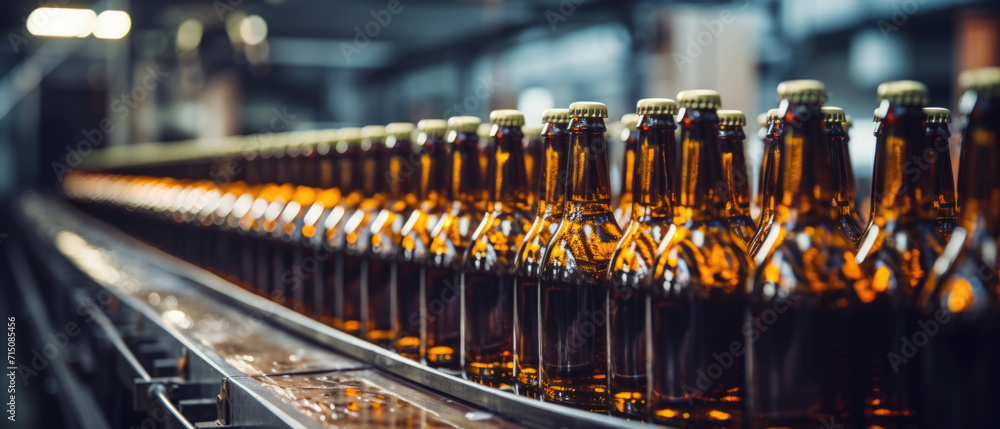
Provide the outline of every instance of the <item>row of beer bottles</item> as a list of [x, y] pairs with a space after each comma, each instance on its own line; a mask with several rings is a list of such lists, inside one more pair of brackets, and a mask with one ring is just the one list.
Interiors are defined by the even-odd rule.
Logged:
[[[966, 376], [972, 368], [994, 377], [986, 362], [996, 353], [992, 342], [996, 307], [996, 278], [980, 274], [996, 268], [997, 183], [994, 176], [997, 71], [985, 70], [963, 74], [968, 109], [959, 182], [961, 226], [948, 243], [948, 221], [956, 212], [947, 151], [947, 122], [941, 111], [923, 111], [927, 91], [912, 81], [882, 85], [871, 221], [864, 229], [857, 225], [841, 110], [822, 107], [826, 91], [818, 81], [789, 81], [778, 87], [782, 104], [769, 128], [762, 174], [763, 208], [759, 225], [749, 218], [739, 115], [719, 114], [719, 95], [711, 91], [685, 91], [676, 103], [661, 98], [639, 101], [631, 222], [622, 233], [612, 211], [603, 104], [585, 103], [547, 112], [535, 221], [531, 223], [519, 113], [495, 112], [487, 189], [482, 186], [475, 118], [452, 118], [449, 173], [444, 157], [423, 156], [415, 207], [398, 238], [402, 249], [386, 267], [370, 267], [375, 258], [336, 259], [334, 273], [359, 268], [359, 288], [336, 279], [318, 282], [346, 302], [354, 289], [370, 303], [386, 301], [370, 291], [373, 275], [395, 276], [395, 300], [401, 310], [395, 312], [399, 329], [394, 347], [439, 368], [464, 371], [472, 380], [501, 387], [515, 380], [520, 391], [552, 401], [679, 425], [794, 425], [820, 421], [911, 423], [923, 417], [947, 423], [979, 421], [986, 398]], [[337, 222], [369, 225], [365, 212], [390, 215], [363, 195], [345, 195], [324, 216], [328, 237], [337, 237]], [[353, 320], [346, 309], [330, 323], [349, 332], [368, 328], [362, 304]], [[963, 393], [964, 402], [929, 400], [939, 394], [938, 382]], [[921, 354], [910, 353], [919, 334], [936, 336]], [[680, 122], [680, 142], [673, 135]]]

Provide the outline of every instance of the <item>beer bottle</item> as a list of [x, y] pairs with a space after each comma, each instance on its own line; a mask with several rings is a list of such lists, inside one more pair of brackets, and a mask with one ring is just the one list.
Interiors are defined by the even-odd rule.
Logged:
[[504, 109], [491, 112], [490, 118], [493, 128], [490, 146], [493, 152], [488, 170], [492, 172], [488, 180], [490, 195], [486, 213], [470, 240], [464, 256], [462, 296], [464, 303], [464, 370], [466, 378], [478, 383], [495, 387], [513, 386], [513, 317], [514, 281], [513, 268], [518, 249], [531, 226], [529, 192], [523, 152], [523, 136], [521, 128], [525, 123], [521, 111]]
[[854, 245], [839, 229], [839, 219], [834, 200], [836, 187], [829, 140], [826, 136], [821, 107], [826, 100], [825, 85], [813, 79], [782, 82], [777, 89], [780, 98], [781, 136], [778, 140], [775, 161], [776, 180], [771, 194], [765, 187], [765, 200], [774, 200], [773, 216], [765, 217], [761, 228], [751, 241], [756, 263], [749, 285], [743, 342], [733, 347], [734, 354], [745, 352], [748, 421], [755, 427], [810, 425], [821, 419], [836, 422], [847, 422], [846, 380], [850, 379], [846, 354], [847, 328], [850, 324], [849, 307], [854, 289], [859, 286], [862, 276], [853, 251]]
[[314, 141], [303, 148], [303, 152], [306, 157], [303, 174], [305, 182], [314, 188], [315, 200], [308, 208], [303, 207], [303, 215], [297, 229], [298, 244], [303, 258], [298, 262], [302, 270], [302, 294], [296, 296], [296, 308], [309, 317], [320, 319], [323, 310], [325, 273], [323, 271], [326, 261], [333, 256], [323, 248], [324, 236], [323, 221], [338, 204], [342, 197], [339, 176], [334, 174], [337, 152], [333, 146], [340, 143], [338, 130], [324, 130], [317, 133]]
[[[938, 205], [944, 200], [951, 199], [950, 209], [954, 207], [950, 156], [940, 154], [942, 148], [934, 148], [926, 135], [926, 115], [922, 108], [927, 102], [927, 91], [922, 83], [911, 81], [897, 81], [880, 84], [878, 92], [881, 103], [872, 191], [870, 223], [859, 249], [863, 270], [870, 278], [866, 286], [857, 289], [858, 301], [854, 322], [851, 351], [858, 354], [852, 362], [858, 363], [851, 396], [854, 418], [864, 417], [866, 424], [889, 425], [912, 425], [918, 397], [918, 364], [903, 366], [893, 365], [890, 353], [902, 346], [902, 339], [917, 329], [916, 299], [919, 287], [945, 246], [946, 239], [938, 230]], [[940, 181], [936, 174], [947, 174], [948, 190], [942, 195], [936, 187]], [[942, 150], [949, 152], [946, 143]]]
[[847, 116], [841, 108], [829, 106], [822, 107], [827, 138], [830, 140], [834, 170], [837, 181], [837, 188], [835, 192], [835, 200], [840, 220], [840, 227], [843, 233], [857, 245], [864, 231], [856, 209], [856, 188], [854, 175], [849, 153], [848, 136], [844, 125]]
[[426, 364], [449, 373], [457, 374], [461, 372], [461, 316], [460, 285], [463, 255], [476, 226], [482, 219], [486, 206], [488, 192], [481, 180], [479, 157], [479, 139], [476, 132], [480, 121], [477, 117], [459, 116], [450, 118], [448, 122], [450, 130], [447, 138], [451, 143], [451, 176], [448, 193], [444, 198], [451, 203], [450, 209], [444, 213], [432, 231], [424, 272], [426, 320], [425, 343], [424, 347]]
[[397, 288], [399, 280], [397, 270], [396, 259], [400, 252], [403, 223], [417, 203], [415, 189], [417, 164], [411, 161], [413, 150], [412, 135], [415, 127], [412, 123], [389, 123], [385, 128], [386, 136], [385, 144], [389, 158], [388, 169], [380, 171], [374, 180], [383, 182], [387, 188], [387, 200], [383, 208], [371, 218], [362, 236], [365, 241], [366, 253], [362, 259], [362, 271], [367, 280], [362, 282], [362, 301], [366, 306], [366, 340], [390, 350], [394, 347], [398, 328], [397, 309]]
[[747, 244], [755, 233], [758, 225], [751, 218], [750, 203], [749, 177], [745, 159], [744, 142], [746, 138], [743, 128], [746, 124], [746, 118], [743, 112], [736, 110], [717, 110], [720, 126], [719, 142], [722, 156], [724, 180], [715, 186], [728, 197], [728, 219], [731, 229]]
[[638, 135], [637, 124], [640, 116], [636, 114], [630, 113], [622, 116], [621, 121], [622, 129], [619, 135], [609, 133], [611, 141], [621, 140], [624, 144], [624, 150], [621, 174], [621, 192], [615, 207], [615, 216], [620, 228], [626, 228], [631, 220], [634, 197], [634, 181], [636, 165], [636, 148]]
[[926, 427], [992, 427], [995, 423], [996, 398], [995, 388], [1000, 382], [1000, 345], [996, 340], [1000, 335], [1000, 282], [997, 271], [1000, 266], [997, 249], [1000, 244], [1000, 168], [1000, 146], [997, 142], [1000, 135], [1000, 67], [991, 67], [962, 72], [959, 81], [965, 92], [960, 103], [966, 122], [962, 137], [958, 183], [960, 226], [955, 229], [941, 257], [935, 262], [923, 287], [919, 307], [922, 311], [917, 329], [906, 336], [910, 349], [895, 350], [894, 362], [901, 365], [912, 365], [908, 358], [917, 352], [922, 359], [921, 380], [924, 384], [921, 420]]
[[[772, 197], [776, 186], [777, 172], [775, 167], [781, 136], [781, 117], [778, 109], [770, 109], [766, 115], [766, 128], [763, 134], [763, 153], [760, 169], [758, 173], [758, 183], [756, 199], [759, 212], [757, 223], [758, 229], [773, 221], [775, 202]], [[747, 248], [751, 253], [755, 252], [754, 247]]]
[[487, 123], [483, 123], [478, 126], [476, 132], [478, 138], [479, 158], [481, 178], [483, 184], [487, 183], [492, 172], [489, 171], [490, 159], [492, 155], [490, 148], [492, 125]]
[[322, 271], [324, 276], [323, 285], [323, 307], [321, 321], [339, 330], [345, 331], [343, 272], [345, 260], [343, 254], [346, 246], [345, 231], [348, 220], [357, 209], [365, 198], [364, 189], [365, 174], [362, 167], [363, 155], [360, 147], [362, 139], [361, 128], [350, 127], [341, 129], [338, 134], [338, 141], [335, 146], [337, 162], [336, 168], [340, 174], [339, 182], [342, 186], [341, 190], [343, 196], [337, 205], [328, 212], [323, 219], [323, 239], [322, 249], [324, 254], [329, 256], [324, 259]]
[[385, 126], [370, 125], [361, 128], [362, 140], [360, 146], [364, 198], [343, 225], [343, 237], [345, 244], [343, 255], [344, 263], [341, 276], [344, 297], [343, 306], [343, 330], [352, 335], [367, 339], [367, 327], [368, 313], [367, 296], [368, 272], [365, 268], [369, 246], [369, 224], [378, 212], [383, 209], [387, 201], [387, 184], [381, 177], [383, 172], [388, 171], [388, 159], [385, 141]]
[[[752, 266], [740, 231], [732, 227], [731, 219], [740, 213], [731, 203], [730, 195], [738, 191], [727, 188], [726, 152], [720, 139], [719, 93], [709, 90], [690, 90], [679, 93], [681, 140], [680, 178], [673, 186], [677, 197], [673, 222], [676, 229], [673, 235], [661, 240], [649, 288], [645, 298], [649, 312], [651, 414], [655, 423], [682, 426], [725, 426], [740, 427], [744, 420], [743, 407], [744, 388], [741, 353], [732, 351], [731, 344], [740, 342], [745, 286]], [[739, 121], [729, 116], [726, 123], [735, 124]]]
[[540, 383], [544, 400], [595, 411], [607, 412], [607, 291], [605, 283], [605, 274], [615, 247], [622, 234], [613, 214], [604, 118], [608, 117], [606, 105], [593, 102], [577, 102], [570, 105], [571, 153], [571, 171], [564, 217], [547, 247], [540, 270], [540, 326], [541, 363]]
[[563, 217], [568, 170], [567, 166], [569, 154], [569, 109], [548, 109], [543, 114], [544, 157], [539, 158], [543, 175], [538, 193], [538, 202], [535, 219], [524, 239], [515, 260], [515, 269], [514, 371], [516, 393], [538, 399], [539, 317], [539, 270], [542, 257], [552, 236]]
[[541, 178], [543, 174], [542, 169], [544, 153], [544, 144], [542, 136], [542, 127], [537, 125], [526, 125], [521, 128], [524, 135], [524, 154], [527, 177], [529, 200], [532, 214], [537, 211], [538, 197], [537, 192], [539, 189]]
[[647, 380], [646, 363], [646, 303], [641, 291], [650, 280], [659, 242], [672, 236], [674, 230], [671, 226], [673, 220], [670, 176], [672, 156], [676, 149], [674, 115], [678, 109], [677, 103], [671, 99], [652, 98], [640, 100], [637, 105], [638, 121], [638, 135], [635, 147], [635, 168], [631, 220], [617, 244], [608, 267], [606, 283], [609, 290], [609, 327], [608, 346], [610, 401], [609, 407], [612, 413], [626, 417], [642, 419], [647, 416], [646, 401]]
[[303, 312], [305, 308], [304, 299], [304, 284], [306, 275], [302, 263], [304, 258], [303, 247], [299, 244], [302, 238], [300, 234], [302, 222], [308, 208], [317, 200], [317, 194], [315, 188], [303, 186], [296, 186], [289, 201], [283, 206], [271, 238], [274, 243], [272, 258], [273, 279], [276, 285], [275, 295], [279, 298], [279, 302], [299, 312]]
[[[952, 230], [957, 226], [958, 218], [955, 191], [955, 186], [949, 144], [951, 133], [949, 126], [951, 115], [949, 109], [934, 107], [925, 107], [923, 110], [926, 117], [926, 135], [928, 147], [933, 149], [933, 156], [937, 158], [935, 163], [928, 166], [928, 170], [933, 171], [932, 176], [936, 178], [937, 182], [934, 187], [934, 192], [938, 200], [937, 207], [937, 229], [944, 242], [949, 241]], [[924, 152], [929, 158], [932, 152]]]
[[422, 360], [424, 355], [421, 345], [422, 321], [426, 319], [425, 310], [422, 306], [424, 291], [423, 261], [427, 258], [431, 231], [449, 206], [445, 197], [450, 187], [449, 146], [446, 140], [447, 123], [443, 120], [421, 120], [417, 125], [418, 135], [417, 142], [420, 146], [419, 159], [419, 181], [417, 192], [420, 203], [410, 214], [401, 231], [401, 247], [397, 270], [398, 284], [398, 315], [399, 325], [395, 349], [403, 356], [416, 360]]

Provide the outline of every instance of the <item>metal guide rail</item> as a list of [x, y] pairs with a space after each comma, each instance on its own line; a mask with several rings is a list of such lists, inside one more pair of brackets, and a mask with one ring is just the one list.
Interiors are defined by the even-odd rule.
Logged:
[[[36, 233], [40, 240], [29, 240], [40, 257], [61, 256], [135, 313], [134, 320], [148, 321], [152, 326], [125, 326], [125, 330], [159, 333], [142, 351], [160, 351], [150, 360], [145, 353], [136, 358], [122, 340], [117, 342], [125, 364], [124, 372], [134, 380], [137, 411], [158, 406], [177, 418], [176, 427], [233, 427], [250, 426], [319, 427], [348, 424], [502, 427], [523, 425], [537, 427], [652, 427], [639, 423], [526, 398], [448, 375], [334, 329], [241, 288], [209, 272], [163, 252], [85, 214], [55, 196], [28, 193], [19, 198], [19, 218], [28, 234]], [[181, 368], [177, 371], [166, 371], [167, 377], [143, 376], [142, 359], [154, 368]], [[200, 405], [198, 416], [216, 422], [190, 424], [180, 404], [192, 409]], [[205, 413], [209, 400], [216, 403], [216, 413]], [[105, 330], [116, 331], [109, 321]]]

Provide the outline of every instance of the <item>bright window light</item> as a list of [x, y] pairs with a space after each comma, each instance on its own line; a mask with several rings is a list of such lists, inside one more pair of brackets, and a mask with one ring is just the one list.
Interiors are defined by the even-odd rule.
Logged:
[[103, 39], [120, 39], [129, 33], [131, 25], [131, 21], [129, 16], [126, 12], [117, 10], [107, 10], [102, 12], [97, 16], [93, 31], [95, 37]]
[[26, 25], [29, 32], [36, 36], [59, 37], [85, 37], [90, 34], [97, 18], [96, 13], [91, 9], [58, 8], [43, 7], [34, 10], [28, 17]]
[[241, 37], [246, 44], [253, 45], [261, 43], [267, 37], [267, 25], [263, 18], [257, 15], [250, 15], [241, 21], [239, 29]]

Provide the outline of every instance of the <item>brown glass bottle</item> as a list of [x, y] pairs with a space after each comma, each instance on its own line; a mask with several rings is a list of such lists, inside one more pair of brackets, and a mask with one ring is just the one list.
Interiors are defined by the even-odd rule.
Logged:
[[846, 381], [850, 379], [846, 352], [850, 322], [849, 311], [854, 291], [863, 279], [853, 251], [853, 243], [841, 232], [834, 197], [836, 184], [821, 108], [826, 99], [825, 86], [817, 80], [784, 81], [777, 89], [781, 100], [782, 131], [775, 166], [778, 175], [772, 193], [763, 197], [775, 201], [773, 221], [764, 223], [751, 242], [751, 248], [759, 249], [755, 255], [756, 267], [749, 283], [743, 343], [738, 347], [745, 352], [748, 421], [752, 427], [795, 426], [809, 427], [819, 421], [847, 422]]
[[602, 103], [578, 102], [570, 105], [571, 171], [564, 217], [549, 243], [540, 270], [540, 323], [541, 365], [540, 382], [543, 400], [595, 411], [607, 411], [607, 308], [608, 292], [605, 282], [605, 273], [616, 244], [622, 233], [615, 219], [612, 207], [607, 144], [605, 140], [607, 109]]
[[383, 208], [369, 218], [368, 222], [361, 234], [364, 246], [361, 268], [364, 278], [362, 282], [362, 302], [365, 307], [363, 314], [365, 339], [387, 349], [394, 349], [398, 330], [398, 299], [397, 294], [399, 281], [397, 259], [401, 252], [401, 231], [404, 223], [417, 203], [415, 188], [418, 163], [413, 162], [413, 150], [412, 135], [416, 126], [410, 123], [390, 123], [385, 128], [385, 141], [387, 162], [385, 170], [379, 170], [374, 180], [381, 182], [386, 189], [386, 198]]
[[677, 102], [669, 99], [642, 99], [637, 103], [638, 123], [638, 137], [635, 146], [635, 165], [631, 220], [617, 244], [608, 267], [606, 282], [609, 290], [608, 345], [610, 400], [609, 408], [612, 414], [638, 419], [647, 419], [647, 315], [644, 289], [652, 275], [658, 246], [661, 241], [670, 239], [674, 231], [671, 191], [671, 168], [677, 148], [674, 131], [677, 126], [673, 118], [678, 110]]
[[720, 140], [720, 120], [716, 110], [721, 104], [719, 93], [709, 90], [690, 90], [679, 93], [681, 140], [680, 178], [673, 185], [677, 199], [674, 209], [674, 234], [661, 241], [646, 297], [649, 317], [651, 414], [654, 422], [685, 427], [740, 426], [744, 420], [743, 407], [744, 388], [741, 353], [733, 352], [730, 345], [740, 340], [746, 280], [752, 267], [739, 231], [732, 228], [729, 219], [738, 213], [730, 203], [730, 194], [737, 191], [726, 188], [725, 151]]
[[746, 118], [743, 112], [736, 110], [718, 110], [720, 132], [718, 141], [721, 147], [724, 177], [724, 181], [716, 184], [716, 188], [727, 195], [728, 203], [727, 209], [730, 228], [747, 244], [756, 232], [757, 225], [752, 219], [750, 207], [751, 200], [749, 187], [750, 181], [746, 164], [744, 146], [746, 136], [743, 129], [746, 124]]
[[524, 135], [524, 155], [529, 195], [530, 213], [536, 213], [539, 198], [537, 193], [542, 179], [543, 171], [544, 144], [542, 133], [542, 127], [538, 125], [526, 125], [521, 128]]
[[505, 110], [492, 111], [490, 117], [493, 128], [490, 147], [493, 154], [490, 159], [488, 181], [490, 196], [485, 215], [470, 240], [463, 257], [462, 292], [464, 315], [464, 376], [472, 381], [494, 387], [513, 387], [513, 356], [514, 280], [513, 269], [517, 251], [531, 225], [529, 192], [524, 158], [523, 135], [521, 129], [525, 119], [519, 110]]
[[636, 165], [636, 150], [638, 135], [637, 125], [639, 120], [639, 115], [631, 113], [624, 115], [621, 119], [622, 130], [618, 136], [610, 132], [609, 141], [622, 141], [624, 145], [623, 161], [620, 179], [622, 189], [615, 206], [615, 214], [616, 220], [621, 228], [625, 229], [631, 220], [634, 201], [634, 185]]
[[[763, 133], [763, 153], [760, 169], [758, 173], [758, 183], [756, 199], [759, 212], [756, 222], [758, 230], [766, 223], [770, 224], [773, 220], [775, 203], [774, 199], [767, 199], [768, 195], [773, 197], [777, 179], [777, 172], [775, 166], [780, 149], [781, 129], [781, 117], [778, 109], [770, 109], [766, 114], [766, 127]], [[756, 250], [752, 246], [748, 250], [753, 254]]]
[[[367, 256], [370, 248], [369, 227], [374, 218], [388, 203], [388, 186], [382, 175], [388, 168], [389, 155], [385, 143], [385, 126], [370, 125], [362, 128], [361, 155], [361, 166], [364, 180], [362, 189], [364, 196], [357, 208], [343, 224], [343, 230], [345, 245], [343, 254], [344, 262], [341, 276], [344, 297], [343, 306], [343, 331], [362, 338], [367, 338], [368, 304], [368, 285], [371, 280], [366, 266]], [[381, 283], [386, 279], [381, 278], [374, 280]], [[387, 269], [379, 272], [387, 276]]]
[[488, 183], [489, 167], [490, 159], [492, 156], [489, 143], [491, 139], [492, 124], [482, 123], [477, 128], [476, 133], [478, 137], [479, 157], [481, 179], [483, 184]]
[[[1000, 384], [1000, 347], [996, 340], [1000, 335], [1000, 286], [998, 248], [1000, 244], [1000, 168], [1000, 144], [1000, 67], [992, 67], [962, 72], [959, 83], [966, 91], [960, 104], [967, 119], [963, 134], [958, 183], [960, 207], [960, 227], [955, 229], [944, 253], [935, 264], [926, 282], [919, 302], [922, 339], [916, 331], [909, 336], [921, 359], [921, 380], [924, 384], [921, 421], [924, 427], [991, 427], [995, 425], [997, 401], [996, 386]], [[901, 364], [912, 365], [911, 354], [901, 349], [895, 359]]]
[[542, 176], [538, 194], [538, 201], [535, 219], [524, 239], [515, 260], [514, 367], [515, 389], [518, 394], [534, 398], [539, 396], [538, 380], [539, 366], [539, 291], [538, 287], [541, 259], [551, 238], [563, 217], [568, 172], [569, 144], [569, 109], [548, 109], [543, 114], [544, 157], [539, 159], [542, 169]]
[[[365, 174], [362, 167], [363, 155], [360, 148], [362, 137], [360, 128], [341, 128], [338, 134], [338, 141], [334, 148], [337, 153], [336, 169], [339, 173], [343, 199], [323, 216], [323, 240], [322, 251], [325, 256], [323, 264], [323, 310], [320, 320], [336, 329], [343, 330], [346, 317], [344, 313], [344, 294], [343, 281], [344, 253], [346, 245], [345, 226], [351, 216], [365, 198], [364, 189]], [[354, 327], [355, 333], [359, 327]]]
[[476, 131], [480, 121], [475, 117], [451, 117], [448, 123], [450, 130], [447, 138], [451, 143], [451, 179], [446, 199], [452, 203], [450, 209], [444, 213], [432, 232], [424, 272], [424, 307], [426, 311], [424, 347], [426, 364], [435, 368], [456, 374], [461, 372], [461, 307], [460, 284], [463, 255], [476, 226], [481, 221], [488, 197], [488, 193], [481, 180], [483, 176], [479, 170], [479, 141]]
[[315, 136], [315, 140], [303, 147], [303, 153], [306, 158], [303, 173], [305, 182], [311, 186], [316, 194], [315, 200], [309, 207], [303, 207], [303, 216], [297, 227], [298, 245], [301, 249], [302, 259], [297, 262], [301, 272], [301, 293], [295, 294], [295, 308], [310, 317], [320, 319], [323, 311], [325, 275], [323, 271], [326, 261], [333, 257], [324, 247], [323, 221], [339, 203], [342, 197], [338, 175], [334, 174], [337, 152], [333, 147], [340, 142], [338, 130], [320, 130]]
[[[924, 84], [912, 81], [887, 82], [879, 86], [880, 110], [880, 132], [877, 137], [873, 176], [871, 221], [861, 242], [858, 256], [868, 280], [857, 291], [858, 302], [852, 322], [852, 362], [858, 364], [852, 379], [852, 417], [865, 424], [903, 426], [914, 424], [919, 383], [918, 364], [902, 367], [892, 364], [888, 353], [902, 346], [902, 338], [919, 329], [915, 303], [919, 286], [944, 248], [946, 240], [937, 230], [937, 207], [942, 200], [950, 200], [949, 208], [954, 207], [951, 165], [947, 144], [942, 149], [929, 146], [930, 140], [926, 138], [926, 116], [922, 109], [928, 100]], [[947, 174], [947, 189], [940, 193], [938, 174]]]
[[859, 244], [865, 228], [861, 224], [855, 204], [856, 194], [856, 188], [852, 164], [851, 165], [848, 141], [848, 137], [845, 126], [846, 116], [843, 110], [838, 107], [826, 106], [822, 108], [827, 137], [830, 141], [831, 153], [837, 185], [835, 193], [835, 202], [838, 209], [841, 230], [855, 245]]
[[396, 349], [401, 355], [416, 360], [422, 360], [424, 355], [421, 341], [426, 310], [422, 305], [424, 293], [424, 262], [427, 258], [432, 230], [445, 211], [450, 208], [445, 197], [450, 187], [449, 146], [446, 140], [447, 124], [445, 120], [422, 120], [417, 123], [419, 151], [419, 181], [417, 189], [419, 203], [405, 222], [401, 231], [401, 250], [397, 264], [398, 288], [398, 314], [399, 326], [397, 330]]
[[[937, 181], [934, 187], [936, 196], [938, 200], [936, 204], [937, 222], [937, 232], [944, 242], [949, 241], [952, 230], [958, 225], [958, 208], [956, 199], [955, 186], [949, 147], [951, 113], [948, 109], [936, 107], [925, 107], [923, 111], [926, 118], [926, 145], [934, 150], [935, 164], [925, 164]], [[927, 157], [933, 156], [927, 153]]]

